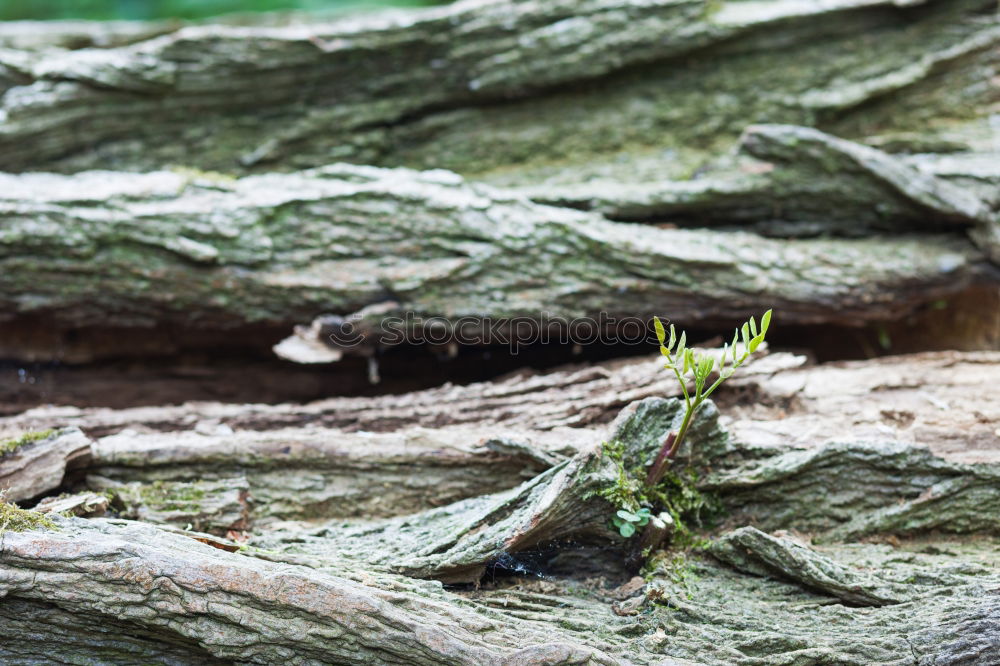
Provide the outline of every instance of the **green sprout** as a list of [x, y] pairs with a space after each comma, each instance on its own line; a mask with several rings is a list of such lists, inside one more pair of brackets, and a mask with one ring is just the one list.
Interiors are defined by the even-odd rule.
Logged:
[[[661, 481], [669, 463], [675, 456], [686, 435], [693, 418], [704, 401], [749, 358], [764, 340], [771, 320], [772, 310], [768, 310], [761, 318], [759, 331], [753, 316], [737, 330], [731, 343], [725, 344], [721, 355], [697, 352], [686, 346], [686, 333], [682, 332], [678, 340], [673, 324], [669, 329], [669, 337], [659, 318], [654, 317], [654, 325], [661, 353], [666, 359], [665, 368], [673, 371], [681, 387], [685, 402], [685, 412], [679, 431], [669, 433], [647, 475], [646, 486], [651, 489]], [[707, 383], [714, 370], [719, 375], [712, 384]], [[688, 388], [688, 375], [694, 378], [693, 391]]]
[[647, 507], [643, 507], [634, 512], [623, 509], [618, 511], [612, 522], [618, 529], [622, 537], [628, 538], [632, 536], [636, 533], [638, 527], [643, 527], [648, 524], [652, 517], [651, 510]]

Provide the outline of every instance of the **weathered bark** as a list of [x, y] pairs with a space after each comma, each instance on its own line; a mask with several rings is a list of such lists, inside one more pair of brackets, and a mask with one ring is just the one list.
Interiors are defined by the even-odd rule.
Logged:
[[[328, 24], [259, 29], [213, 26], [193, 27], [136, 45], [74, 53], [8, 53], [3, 60], [9, 80], [1, 108], [7, 120], [0, 148], [5, 170], [115, 166], [153, 168], [172, 162], [230, 171], [245, 165], [317, 166], [341, 158], [370, 164], [444, 167], [466, 173], [519, 165], [512, 177], [530, 183], [541, 174], [614, 172], [641, 175], [690, 172], [708, 154], [758, 120], [822, 126], [857, 136], [878, 133], [886, 141], [919, 134], [909, 144], [977, 144], [974, 120], [988, 116], [991, 91], [977, 84], [995, 73], [996, 18], [991, 0], [900, 3], [889, 0], [838, 0], [820, 5], [791, 1], [748, 6], [741, 3], [671, 2], [554, 2], [479, 0], [427, 11], [357, 18]], [[638, 165], [613, 165], [623, 153], [639, 157]], [[648, 148], [677, 150], [677, 158], [662, 158]], [[199, 109], [198, 127], [190, 127], [190, 108]]]
[[[168, 445], [194, 453], [202, 442], [208, 451], [229, 431], [216, 432], [220, 426], [234, 430], [240, 445], [260, 452], [268, 438], [242, 433], [305, 427], [290, 439], [320, 442], [323, 427], [341, 432], [405, 432], [414, 428], [436, 429], [442, 444], [455, 445], [458, 441], [447, 436], [451, 426], [471, 444], [505, 431], [537, 448], [560, 452], [559, 437], [586, 444], [588, 435], [573, 437], [572, 433], [603, 428], [629, 403], [650, 397], [679, 395], [679, 387], [656, 356], [536, 373], [525, 371], [500, 380], [464, 386], [448, 386], [400, 395], [327, 399], [304, 405], [242, 405], [206, 403], [118, 410], [42, 407], [0, 420], [0, 427], [11, 432], [75, 425], [96, 438], [129, 430], [140, 433], [197, 431], [203, 435], [175, 434], [166, 439], [122, 438], [122, 447], [165, 449]], [[723, 422], [737, 440], [764, 449], [793, 445], [813, 449], [833, 437], [895, 440], [927, 447], [936, 455], [960, 463], [1000, 462], [996, 452], [996, 425], [1000, 420], [1000, 406], [993, 397], [1000, 378], [1000, 354], [993, 352], [939, 352], [819, 365], [808, 364], [805, 357], [781, 352], [751, 360], [712, 397], [723, 407]], [[426, 466], [419, 454], [402, 460], [408, 465]], [[352, 440], [364, 452], [364, 438], [337, 440], [346, 448]], [[379, 440], [380, 445], [394, 451], [396, 439]], [[430, 434], [417, 429], [412, 436], [418, 440]], [[141, 464], [155, 466], [156, 460], [147, 457]]]
[[728, 322], [774, 306], [783, 324], [832, 323], [851, 325], [895, 319], [928, 301], [956, 294], [987, 275], [983, 254], [955, 235], [874, 239], [779, 241], [746, 234], [660, 229], [610, 222], [591, 214], [538, 205], [485, 186], [464, 183], [454, 175], [342, 166], [305, 173], [261, 176], [218, 182], [165, 172], [136, 175], [91, 172], [70, 177], [38, 174], [0, 177], [1, 304], [8, 316], [42, 314], [65, 326], [145, 326], [173, 324], [199, 328], [302, 322], [323, 311], [348, 314], [374, 302], [395, 301], [395, 307], [376, 316], [477, 316], [542, 318], [544, 312], [569, 319], [606, 313], [617, 318], [667, 313], [677, 322]]
[[613, 219], [636, 220], [677, 220], [689, 224], [747, 225], [765, 235], [788, 237], [828, 234], [863, 236], [881, 232], [902, 233], [966, 227], [975, 243], [996, 262], [1000, 262], [996, 188], [1000, 183], [1000, 160], [975, 175], [994, 186], [980, 191], [948, 180], [958, 173], [935, 174], [937, 161], [933, 156], [893, 156], [874, 148], [833, 137], [816, 130], [797, 126], [761, 125], [748, 127], [739, 144], [744, 160], [729, 160], [695, 180], [628, 184], [612, 182], [557, 186], [548, 185], [524, 190], [539, 202], [596, 210]]
[[248, 554], [230, 553], [182, 535], [127, 521], [57, 519], [58, 531], [4, 533], [0, 558], [0, 589], [5, 597], [0, 615], [19, 626], [18, 614], [29, 609], [32, 634], [45, 641], [31, 646], [7, 631], [0, 643], [3, 659], [38, 658], [40, 644], [52, 658], [88, 657], [102, 664], [179, 657], [179, 663], [204, 663], [203, 657], [242, 663], [552, 664], [582, 662], [609, 664], [620, 663], [579, 631], [559, 630], [519, 620], [464, 601], [433, 584], [359, 570], [346, 561], [319, 569], [299, 564], [269, 562]]
[[[583, 367], [576, 365], [543, 373], [524, 370], [497, 381], [460, 386], [451, 385], [399, 395], [326, 399], [303, 405], [238, 405], [203, 401], [177, 406], [140, 407], [120, 410], [42, 406], [17, 415], [0, 418], [0, 425], [10, 431], [73, 425], [96, 437], [114, 434], [126, 429], [141, 433], [187, 431], [224, 436], [227, 431], [263, 431], [303, 427], [330, 428], [348, 432], [394, 432], [417, 426], [442, 430], [449, 425], [483, 429], [471, 439], [498, 435], [500, 425], [506, 432], [543, 434], [564, 427], [579, 429], [609, 423], [628, 403], [648, 397], [680, 395], [675, 379], [663, 371], [659, 356], [610, 362]], [[816, 375], [792, 373], [790, 385], [783, 384], [784, 371], [806, 364], [806, 357], [784, 353], [752, 358], [740, 371], [743, 377], [762, 385], [784, 403], [812, 376], [818, 386], [823, 384], [824, 373], [839, 371], [827, 367], [809, 368]], [[976, 356], [964, 354], [910, 356], [907, 367], [914, 376]], [[983, 364], [984, 386], [994, 375], [996, 362]], [[881, 373], [877, 364], [860, 364], [868, 378]], [[757, 421], [769, 421], [767, 410], [752, 414]], [[773, 386], [765, 380], [773, 374], [777, 380]], [[809, 382], [809, 397], [817, 392]], [[845, 385], [845, 389], [865, 390], [861, 387]], [[175, 442], [183, 451], [184, 441]], [[940, 368], [934, 377], [945, 374]]]
[[[714, 554], [752, 576], [735, 573], [692, 555], [679, 571], [667, 559], [654, 566], [650, 584], [624, 592], [599, 588], [574, 601], [557, 585], [555, 596], [505, 589], [461, 595], [387, 572], [394, 569], [413, 575], [470, 581], [495, 559], [512, 569], [532, 570], [518, 561], [518, 550], [549, 543], [556, 551], [581, 547], [584, 536], [618, 542], [605, 522], [610, 507], [588, 493], [609, 480], [602, 458], [586, 451], [513, 490], [391, 520], [351, 526], [342, 520], [315, 527], [263, 524], [253, 546], [242, 549], [224, 540], [123, 521], [58, 519], [59, 531], [6, 532], [0, 552], [0, 576], [6, 597], [1, 613], [19, 628], [30, 618], [31, 634], [65, 650], [113, 661], [174, 657], [179, 663], [207, 662], [209, 658], [265, 663], [277, 659], [340, 663], [556, 663], [590, 658], [594, 663], [668, 663], [674, 657], [702, 664], [749, 663], [748, 652], [770, 664], [793, 658], [848, 663], [989, 663], [1000, 612], [990, 592], [1000, 581], [988, 542], [918, 541], [898, 552], [887, 546], [832, 545], [817, 553], [787, 540], [741, 529], [713, 545]], [[798, 504], [798, 515], [787, 526], [810, 527], [809, 516], [842, 511], [844, 494], [816, 494], [807, 469], [800, 476], [768, 476], [797, 459], [821, 459], [840, 452], [841, 470], [826, 474], [827, 485], [878, 481], [879, 468], [894, 465], [906, 488], [934, 483], [932, 476], [971, 470], [897, 443], [894, 459], [883, 455], [891, 446], [837, 445], [800, 453], [734, 441], [714, 425], [714, 411], [708, 407], [682, 461], [718, 470], [705, 482], [731, 501], [734, 485], [718, 484], [717, 478], [770, 478], [775, 492], [763, 489], [760, 496]], [[678, 416], [679, 402], [652, 398], [631, 405], [607, 434], [648, 461]], [[994, 528], [982, 522], [982, 504], [944, 499], [938, 508], [978, 534]], [[891, 481], [882, 481], [852, 505], [857, 514], [877, 515], [897, 504]], [[22, 645], [0, 641], [6, 658], [33, 654]], [[117, 435], [119, 450], [133, 434]], [[984, 463], [974, 467], [984, 473], [998, 468]], [[191, 609], [198, 609], [200, 621], [190, 621]], [[244, 455], [251, 469], [254, 451]]]
[[[983, 285], [998, 290], [997, 155], [989, 122], [994, 96], [986, 82], [998, 74], [996, 4], [986, 0], [899, 2], [842, 0], [826, 3], [591, 2], [476, 0], [427, 11], [286, 27], [199, 26], [125, 46], [64, 51], [12, 48], [0, 55], [0, 169], [138, 169], [152, 172], [79, 173], [67, 179], [35, 174], [1, 179], [0, 302], [8, 317], [35, 315], [60, 321], [55, 338], [38, 349], [10, 334], [2, 356], [39, 361], [59, 357], [69, 345], [61, 330], [79, 326], [224, 330], [259, 325], [288, 330], [326, 312], [344, 316], [388, 300], [422, 316], [562, 317], [665, 314], [683, 325], [725, 325], [769, 306], [780, 310], [785, 325], [895, 323], [924, 306]], [[443, 167], [563, 206], [591, 208], [615, 218], [692, 226], [740, 226], [769, 235], [640, 227], [526, 202], [510, 191], [462, 184], [451, 174], [323, 165], [340, 160], [387, 166]], [[320, 170], [235, 179], [194, 170], [157, 171], [170, 163], [241, 173], [252, 167]], [[798, 125], [755, 126], [744, 136], [742, 157], [727, 156], [740, 133], [761, 120]], [[830, 232], [862, 238], [801, 239]], [[86, 349], [63, 360], [86, 361]]]
[[80, 468], [88, 461], [90, 454], [90, 440], [74, 427], [53, 432], [46, 438], [26, 443], [0, 455], [0, 493], [5, 500], [15, 502], [38, 497], [59, 487], [63, 482], [67, 469]]
[[[487, 566], [515, 554], [541, 546], [578, 541], [619, 542], [607, 525], [616, 508], [598, 494], [614, 485], [618, 477], [616, 462], [603, 452], [601, 439], [589, 445], [573, 458], [559, 464], [507, 492], [457, 502], [445, 507], [381, 522], [364, 522], [356, 526], [338, 520], [304, 534], [299, 528], [284, 536], [281, 529], [259, 541], [263, 545], [315, 556], [337, 553], [408, 576], [437, 579], [452, 583], [473, 583], [479, 581]], [[666, 430], [678, 427], [684, 410], [678, 400], [649, 399], [625, 409], [607, 437], [624, 445], [625, 453], [622, 463], [626, 469], [651, 464]], [[716, 427], [717, 412], [707, 404], [691, 428], [691, 439], [700, 443], [703, 455], [721, 456], [728, 448], [725, 434]]]
[[[666, 316], [685, 327], [715, 327], [774, 306], [779, 325], [883, 326], [882, 344], [938, 306], [974, 330], [931, 329], [945, 344], [987, 348], [1000, 340], [1000, 320], [982, 304], [998, 302], [998, 160], [995, 113], [1000, 25], [993, 0], [862, 0], [742, 2], [472, 0], [440, 9], [291, 27], [192, 27], [152, 38], [163, 26], [114, 26], [102, 41], [65, 26], [0, 41], [0, 206], [0, 358], [84, 362], [118, 354], [182, 349], [173, 334], [209, 347], [228, 332], [252, 332], [261, 348], [321, 315], [381, 317], [411, 311], [423, 316]], [[5, 662], [220, 663], [694, 664], [992, 664], [1000, 644], [1000, 573], [990, 537], [999, 533], [997, 432], [1000, 355], [932, 354], [816, 367], [789, 353], [756, 359], [714, 395], [726, 417], [707, 405], [674, 469], [696, 470], [696, 484], [727, 512], [711, 553], [655, 553], [646, 584], [625, 566], [634, 550], [607, 524], [616, 507], [596, 494], [620, 479], [601, 443], [614, 439], [627, 445], [621, 471], [639, 477], [679, 415], [673, 379], [651, 358], [392, 396], [334, 399], [297, 406], [195, 404], [120, 411], [46, 407], [0, 421], [2, 432], [79, 426], [73, 447], [0, 462], [0, 477], [16, 466], [14, 500], [88, 489], [92, 494], [47, 499], [42, 510], [100, 512], [102, 492], [114, 519], [55, 519], [58, 529], [0, 529], [0, 655]], [[815, 548], [753, 528], [810, 531]], [[69, 333], [83, 326], [113, 342], [73, 342]], [[448, 590], [415, 576], [483, 586]], [[302, 335], [325, 345], [321, 326]]]
[[[565, 459], [597, 438], [592, 432], [561, 429], [552, 432], [495, 434], [484, 428], [409, 429], [398, 433], [343, 432], [314, 428], [235, 432], [222, 426], [224, 432], [144, 434], [128, 431], [99, 440], [95, 445], [87, 483], [92, 489], [116, 491], [130, 508], [130, 515], [155, 522], [193, 523], [198, 530], [222, 533], [277, 519], [334, 519], [404, 515], [417, 510], [445, 505], [460, 499], [510, 489]], [[147, 513], [159, 506], [175, 512], [172, 518]]]

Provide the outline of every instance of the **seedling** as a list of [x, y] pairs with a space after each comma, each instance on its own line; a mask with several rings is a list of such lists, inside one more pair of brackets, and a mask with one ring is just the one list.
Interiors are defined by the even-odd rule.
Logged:
[[652, 517], [651, 510], [647, 507], [643, 507], [634, 512], [623, 509], [618, 511], [612, 522], [618, 529], [622, 537], [628, 538], [635, 534], [637, 527], [643, 527], [647, 525]]
[[[721, 355], [698, 353], [686, 346], [686, 333], [682, 332], [678, 338], [673, 324], [669, 329], [669, 337], [661, 321], [654, 317], [654, 325], [661, 353], [666, 359], [665, 368], [674, 373], [680, 385], [685, 401], [685, 413], [679, 430], [668, 434], [646, 478], [646, 487], [651, 490], [662, 480], [669, 463], [673, 459], [684, 440], [693, 418], [705, 400], [748, 359], [764, 340], [771, 318], [772, 310], [768, 310], [761, 318], [759, 331], [753, 316], [735, 332], [732, 342], [725, 344]], [[708, 386], [708, 381], [713, 371], [718, 373], [717, 379]], [[694, 379], [693, 391], [688, 389], [688, 376]]]

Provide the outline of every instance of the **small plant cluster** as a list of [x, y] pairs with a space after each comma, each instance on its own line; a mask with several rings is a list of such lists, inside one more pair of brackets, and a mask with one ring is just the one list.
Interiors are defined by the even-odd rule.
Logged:
[[698, 477], [696, 470], [688, 468], [677, 474], [666, 475], [656, 487], [649, 489], [639, 480], [644, 473], [642, 464], [626, 469], [624, 461], [625, 447], [619, 440], [612, 440], [603, 444], [602, 454], [616, 464], [617, 472], [615, 482], [596, 494], [619, 509], [610, 522], [622, 537], [629, 538], [648, 525], [654, 515], [653, 507], [669, 515], [673, 523], [674, 543], [682, 547], [694, 545], [699, 541], [691, 527], [700, 527], [719, 510], [719, 503], [714, 497], [704, 494], [695, 487]]
[[[654, 318], [655, 331], [659, 341], [661, 354], [666, 358], [665, 368], [674, 373], [680, 385], [685, 402], [685, 412], [679, 431], [669, 434], [647, 475], [646, 487], [655, 487], [663, 477], [669, 461], [673, 459], [685, 438], [693, 418], [705, 400], [746, 361], [764, 340], [771, 321], [772, 310], [768, 310], [762, 317], [759, 331], [754, 316], [734, 333], [733, 341], [724, 345], [721, 355], [716, 356], [709, 353], [698, 353], [686, 346], [686, 333], [682, 333], [678, 339], [674, 325], [669, 326], [669, 339], [660, 318]], [[690, 372], [694, 380], [693, 390], [689, 392], [687, 376]], [[706, 386], [714, 370], [719, 376], [712, 384]], [[741, 335], [743, 345], [739, 344]]]
[[638, 527], [643, 527], [647, 525], [652, 517], [651, 509], [648, 507], [643, 507], [634, 512], [623, 509], [618, 510], [612, 522], [618, 529], [621, 535], [626, 538], [633, 536], [636, 532]]
[[[664, 511], [671, 516], [674, 526], [674, 543], [680, 546], [693, 545], [697, 540], [687, 523], [694, 522], [701, 526], [703, 514], [717, 510], [717, 502], [696, 490], [697, 472], [690, 467], [679, 473], [667, 474], [670, 465], [686, 436], [694, 417], [706, 399], [748, 359], [763, 343], [771, 321], [772, 311], [768, 310], [761, 318], [759, 328], [754, 316], [736, 330], [731, 343], [726, 343], [720, 354], [696, 352], [687, 346], [686, 333], [677, 334], [673, 325], [667, 331], [657, 317], [654, 322], [661, 353], [666, 359], [665, 368], [672, 371], [678, 380], [684, 398], [685, 410], [679, 430], [668, 433], [653, 463], [646, 471], [640, 466], [627, 471], [624, 464], [625, 447], [620, 441], [605, 442], [603, 452], [617, 464], [616, 483], [598, 493], [618, 509], [611, 523], [623, 537], [630, 538], [642, 528], [648, 529], [657, 511]], [[710, 384], [713, 372], [718, 375]]]

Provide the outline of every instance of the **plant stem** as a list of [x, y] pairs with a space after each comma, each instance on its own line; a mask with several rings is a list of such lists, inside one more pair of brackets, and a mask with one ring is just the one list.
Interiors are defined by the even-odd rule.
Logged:
[[693, 403], [689, 403], [679, 430], [675, 433], [671, 431], [665, 440], [647, 476], [646, 483], [647, 488], [652, 489], [661, 481], [666, 471], [668, 462], [674, 458], [685, 437], [693, 417], [702, 402], [699, 395]]
[[672, 431], [666, 437], [656, 458], [647, 475], [646, 484], [647, 488], [652, 488], [657, 484], [662, 476], [661, 470], [665, 467], [666, 461], [672, 449], [676, 437], [676, 433]]

